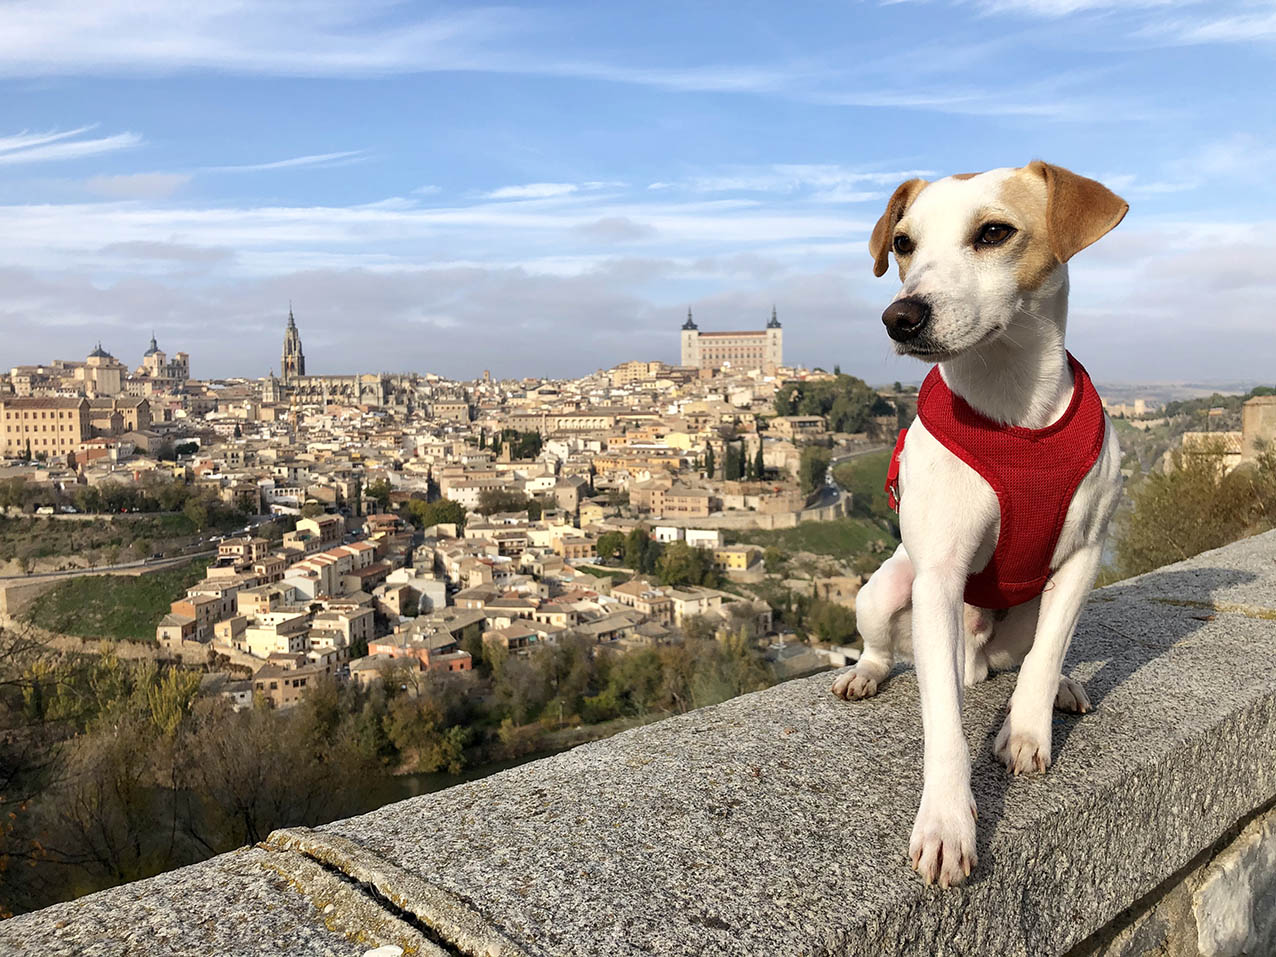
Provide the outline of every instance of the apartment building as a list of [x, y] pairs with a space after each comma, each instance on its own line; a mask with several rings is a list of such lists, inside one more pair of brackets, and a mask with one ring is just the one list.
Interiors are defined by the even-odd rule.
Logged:
[[29, 450], [33, 457], [44, 453], [48, 457], [61, 457], [77, 452], [83, 443], [92, 438], [89, 400], [85, 398], [37, 397], [0, 397], [0, 451], [9, 458], [23, 455]]

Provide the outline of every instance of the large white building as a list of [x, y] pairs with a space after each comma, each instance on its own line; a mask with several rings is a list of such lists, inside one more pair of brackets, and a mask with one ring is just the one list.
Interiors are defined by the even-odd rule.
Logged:
[[739, 371], [760, 370], [771, 373], [782, 365], [782, 329], [773, 307], [770, 319], [763, 330], [749, 331], [701, 332], [693, 319], [689, 308], [686, 322], [681, 326], [681, 366], [700, 369], [717, 369], [728, 368]]

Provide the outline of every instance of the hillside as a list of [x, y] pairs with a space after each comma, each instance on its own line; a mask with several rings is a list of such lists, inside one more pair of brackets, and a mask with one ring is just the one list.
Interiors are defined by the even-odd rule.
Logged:
[[24, 614], [25, 619], [35, 626], [51, 632], [85, 638], [142, 641], [153, 641], [157, 622], [168, 612], [171, 601], [184, 594], [185, 589], [202, 579], [208, 561], [196, 560], [186, 565], [150, 574], [131, 576], [94, 575], [71, 578], [61, 582], [33, 601]]

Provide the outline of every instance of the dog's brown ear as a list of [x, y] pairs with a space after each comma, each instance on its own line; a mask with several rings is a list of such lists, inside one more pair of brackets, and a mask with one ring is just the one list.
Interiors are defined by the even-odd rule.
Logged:
[[1033, 160], [1027, 168], [1045, 179], [1047, 199], [1046, 215], [1050, 247], [1061, 264], [1099, 239], [1120, 223], [1128, 210], [1128, 203], [1095, 180], [1083, 177], [1064, 168]]
[[879, 278], [887, 271], [889, 264], [889, 252], [892, 246], [894, 229], [904, 213], [928, 182], [924, 179], [914, 178], [900, 184], [893, 193], [882, 216], [877, 222], [870, 237], [869, 250], [874, 259], [874, 275]]

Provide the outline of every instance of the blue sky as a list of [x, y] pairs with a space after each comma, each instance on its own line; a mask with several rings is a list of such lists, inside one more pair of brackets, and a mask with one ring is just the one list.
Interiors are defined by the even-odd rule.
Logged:
[[551, 4], [490, 7], [361, 0], [205, 1], [192, 10], [164, 0], [9, 0], [0, 4], [0, 313], [4, 326], [2, 365], [84, 356], [97, 340], [134, 365], [154, 327], [164, 348], [190, 351], [196, 376], [261, 375], [277, 365], [283, 322], [292, 300], [312, 372], [415, 370], [455, 375], [578, 375], [631, 358], [677, 360], [677, 328], [689, 304], [703, 329], [760, 327], [776, 304], [790, 361], [841, 367], [873, 381], [917, 380], [924, 368], [892, 356], [878, 318], [895, 284], [871, 277], [866, 235], [899, 180], [1047, 160], [1101, 179], [1130, 200], [1132, 212], [1118, 230], [1074, 261], [1070, 347], [1101, 381], [1272, 381], [1274, 374], [1276, 4], [1268, 0], [1000, 0], [810, 3]]

